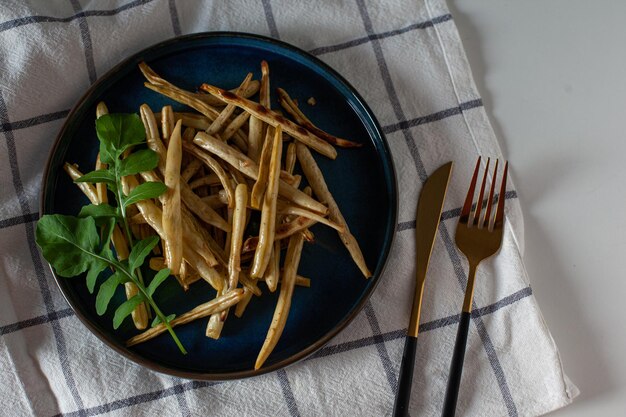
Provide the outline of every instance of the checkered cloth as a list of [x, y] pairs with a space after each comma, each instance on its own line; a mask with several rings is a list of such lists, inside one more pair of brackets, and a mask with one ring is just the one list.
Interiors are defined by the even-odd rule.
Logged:
[[[456, 165], [430, 267], [418, 347], [411, 409], [412, 415], [440, 415], [468, 266], [453, 244], [453, 235], [469, 175], [477, 155], [497, 156], [501, 153], [476, 88], [453, 20], [443, 0], [420, 0], [297, 2], [279, 0], [211, 2], [173, 0], [2, 2], [0, 5], [0, 345], [0, 415], [179, 415], [383, 416], [391, 413], [410, 305], [414, 273], [415, 207], [421, 185], [434, 169], [452, 159]], [[110, 350], [81, 324], [64, 301], [33, 241], [42, 171], [50, 147], [71, 107], [95, 79], [122, 59], [154, 43], [181, 34], [214, 30], [248, 31], [278, 38], [311, 52], [343, 74], [360, 91], [384, 127], [396, 164], [400, 193], [397, 236], [384, 277], [365, 308], [345, 331], [307, 360], [280, 371], [250, 379], [223, 383], [186, 381], [150, 372]], [[504, 241], [500, 254], [482, 265], [478, 273], [474, 310], [459, 401], [460, 414], [470, 416], [537, 416], [568, 404], [579, 392], [563, 373], [559, 354], [536, 304], [522, 260], [524, 226], [515, 190], [509, 185]]]

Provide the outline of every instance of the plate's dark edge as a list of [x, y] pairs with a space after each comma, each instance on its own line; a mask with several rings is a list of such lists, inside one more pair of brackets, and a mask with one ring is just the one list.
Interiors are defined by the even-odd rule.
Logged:
[[157, 372], [186, 379], [218, 381], [239, 379], [262, 375], [291, 365], [311, 355], [321, 348], [346, 327], [361, 311], [378, 285], [386, 268], [390, 252], [396, 237], [398, 210], [398, 186], [395, 166], [388, 143], [381, 127], [373, 112], [357, 91], [347, 80], [332, 68], [311, 54], [285, 42], [260, 35], [242, 32], [217, 31], [219, 32], [204, 32], [181, 36], [163, 41], [146, 48], [120, 62], [97, 80], [77, 102], [70, 111], [49, 153], [42, 177], [39, 214], [40, 218], [45, 214], [46, 186], [54, 156], [69, 125], [68, 123], [92, 93], [109, 77], [143, 55], [177, 42], [213, 37], [237, 37], [263, 41], [271, 43], [301, 55], [318, 65], [346, 86], [365, 111], [381, 139], [384, 155], [391, 172], [390, 194], [391, 200], [391, 225], [387, 224], [387, 228], [391, 230], [391, 238], [387, 237], [384, 249], [384, 259], [378, 275], [368, 278], [375, 281], [366, 291], [361, 300], [347, 317], [336, 326], [310, 346], [284, 360], [257, 370], [253, 369], [226, 373], [210, 373], [183, 371], [158, 364], [139, 355], [129, 349], [125, 349], [109, 339], [109, 336], [91, 322], [82, 312], [79, 306], [72, 301], [66, 293], [65, 287], [51, 266], [49, 266], [56, 283], [65, 299], [81, 322], [104, 343], [133, 362]]

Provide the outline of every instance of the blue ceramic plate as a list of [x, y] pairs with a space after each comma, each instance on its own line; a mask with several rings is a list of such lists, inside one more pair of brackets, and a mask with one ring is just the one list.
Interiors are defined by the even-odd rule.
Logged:
[[[144, 59], [157, 73], [182, 88], [193, 90], [203, 82], [233, 89], [250, 70], [260, 80], [260, 60], [269, 62], [272, 88], [282, 87], [299, 100], [314, 123], [333, 134], [364, 143], [363, 147], [356, 149], [339, 149], [336, 162], [315, 154], [331, 190], [353, 233], [360, 243], [366, 260], [375, 275], [368, 280], [364, 279], [334, 231], [322, 226], [312, 227], [317, 242], [305, 245], [299, 270], [300, 274], [311, 278], [311, 288], [296, 288], [286, 327], [280, 341], [261, 370], [253, 371], [254, 362], [270, 324], [278, 292], [253, 298], [243, 318], [229, 317], [218, 341], [204, 337], [207, 318], [175, 329], [189, 353], [183, 356], [167, 334], [132, 348], [125, 348], [124, 341], [137, 332], [128, 318], [116, 332], [112, 328], [113, 306], [122, 302], [124, 296], [121, 286], [107, 314], [99, 317], [95, 311], [95, 296], [88, 293], [84, 279], [54, 277], [68, 302], [86, 326], [112, 348], [139, 364], [164, 373], [195, 379], [225, 379], [246, 377], [277, 369], [304, 358], [325, 344], [355, 317], [378, 283], [391, 246], [397, 221], [397, 190], [391, 155], [381, 130], [371, 111], [352, 87], [332, 69], [317, 59], [290, 45], [260, 36], [238, 33], [204, 33], [169, 40], [151, 47], [131, 57], [110, 71], [94, 84], [71, 112], [53, 147], [43, 181], [41, 213], [76, 214], [87, 201], [62, 170], [63, 161], [77, 162], [85, 173], [93, 166], [98, 147], [94, 126], [96, 103], [104, 100], [111, 112], [137, 112], [141, 103], [148, 103], [155, 112], [169, 103], [178, 111], [185, 108], [145, 88], [137, 64]], [[185, 294], [174, 279], [169, 279], [157, 292], [157, 301], [164, 312], [180, 314], [213, 297], [214, 293], [204, 281], [196, 284]], [[318, 101], [314, 108], [304, 104], [311, 95]]]

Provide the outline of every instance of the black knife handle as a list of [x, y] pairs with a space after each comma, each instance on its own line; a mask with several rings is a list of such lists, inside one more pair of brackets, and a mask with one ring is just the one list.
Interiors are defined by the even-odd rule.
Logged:
[[448, 382], [443, 408], [442, 417], [455, 417], [456, 406], [461, 379], [470, 321], [471, 316], [471, 312], [462, 312], [453, 353]]
[[393, 417], [403, 417], [408, 416], [408, 411], [409, 407], [412, 383], [415, 358], [416, 354], [417, 339], [418, 338], [406, 335], [405, 343], [399, 375], [398, 386], [394, 407]]

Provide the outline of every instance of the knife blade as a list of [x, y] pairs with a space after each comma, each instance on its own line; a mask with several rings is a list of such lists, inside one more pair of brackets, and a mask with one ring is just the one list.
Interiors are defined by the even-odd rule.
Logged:
[[409, 328], [407, 334], [416, 338], [419, 331], [419, 322], [424, 285], [427, 271], [439, 224], [452, 169], [454, 162], [449, 162], [436, 170], [427, 180], [423, 187], [418, 201], [416, 219], [416, 285]]
[[416, 283], [410, 319], [399, 376], [398, 387], [394, 408], [394, 417], [407, 416], [411, 390], [416, 348], [424, 286], [429, 263], [435, 241], [451, 173], [454, 162], [449, 162], [436, 170], [423, 185], [417, 205], [416, 222]]

